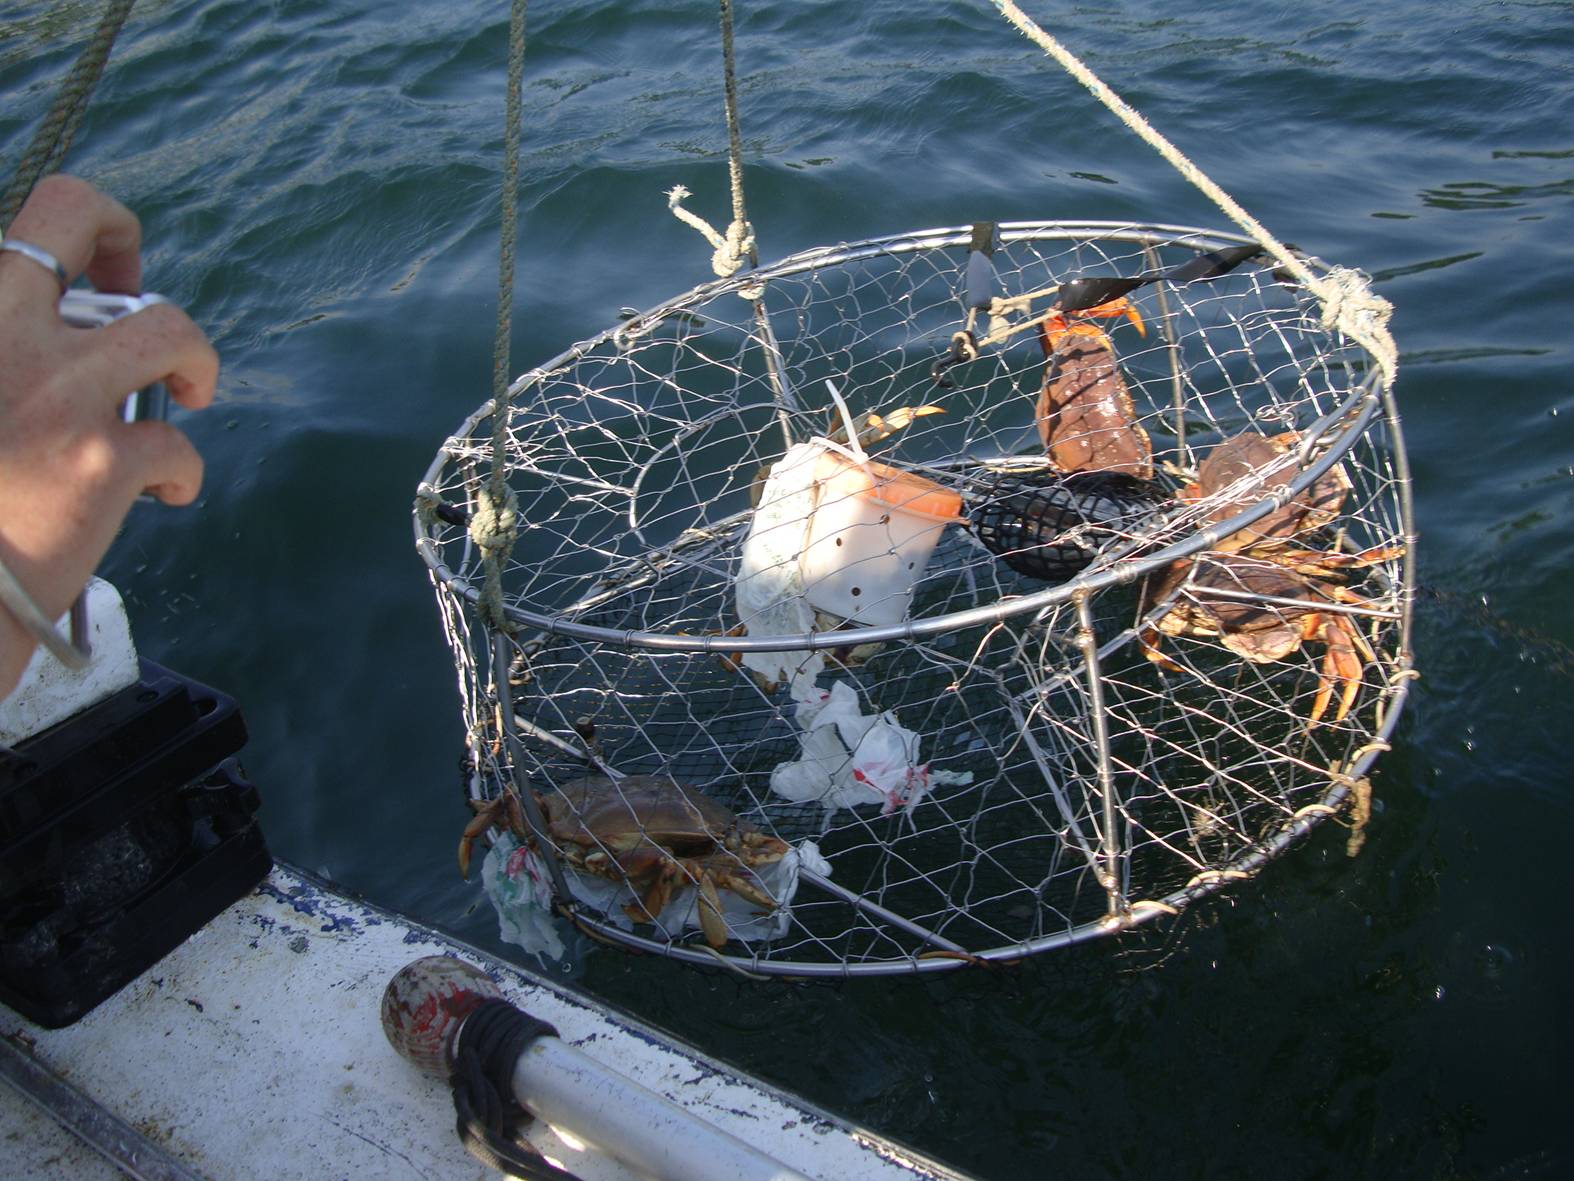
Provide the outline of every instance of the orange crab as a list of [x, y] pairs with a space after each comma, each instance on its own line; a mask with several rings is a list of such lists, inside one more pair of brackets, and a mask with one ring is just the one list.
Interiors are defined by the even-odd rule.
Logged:
[[1152, 442], [1138, 420], [1109, 336], [1099, 328], [1079, 319], [1128, 317], [1143, 335], [1146, 331], [1138, 311], [1123, 297], [1097, 306], [1072, 313], [1053, 312], [1040, 325], [1040, 341], [1048, 359], [1035, 413], [1040, 436], [1053, 464], [1062, 472], [1111, 471], [1145, 480], [1153, 478]]
[[1295, 551], [1308, 556], [1301, 566], [1286, 565], [1277, 560], [1240, 552], [1211, 551], [1169, 565], [1148, 592], [1150, 601], [1162, 601], [1179, 591], [1175, 604], [1141, 638], [1148, 659], [1173, 672], [1181, 668], [1159, 650], [1157, 633], [1173, 636], [1217, 637], [1226, 649], [1256, 664], [1283, 661], [1308, 641], [1320, 641], [1325, 647], [1317, 691], [1307, 721], [1313, 726], [1323, 719], [1337, 686], [1341, 695], [1332, 721], [1345, 719], [1361, 687], [1365, 666], [1377, 657], [1349, 614], [1332, 609], [1339, 604], [1364, 606], [1368, 602], [1340, 583], [1341, 569], [1375, 563], [1394, 555], [1389, 547], [1358, 554], [1316, 554], [1312, 551]]
[[[1215, 549], [1173, 563], [1149, 579], [1143, 594], [1143, 613], [1153, 604], [1180, 596], [1141, 638], [1148, 659], [1168, 670], [1180, 668], [1158, 650], [1158, 635], [1216, 637], [1229, 650], [1257, 664], [1283, 660], [1308, 641], [1319, 640], [1326, 648], [1308, 724], [1316, 725], [1328, 710], [1336, 686], [1341, 693], [1333, 721], [1346, 717], [1358, 693], [1366, 664], [1377, 657], [1349, 615], [1337, 606], [1366, 606], [1369, 602], [1345, 587], [1346, 572], [1401, 556], [1403, 546], [1383, 546], [1352, 554], [1304, 548], [1299, 541], [1336, 520], [1352, 485], [1337, 464], [1290, 501], [1220, 541]], [[1249, 431], [1218, 443], [1200, 463], [1196, 480], [1181, 491], [1181, 500], [1210, 502], [1202, 525], [1222, 523], [1290, 483], [1297, 471], [1285, 458], [1300, 438], [1294, 431], [1270, 437]]]

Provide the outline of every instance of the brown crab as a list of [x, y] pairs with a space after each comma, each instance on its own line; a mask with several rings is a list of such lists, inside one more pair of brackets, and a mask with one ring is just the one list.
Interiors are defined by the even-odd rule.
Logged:
[[[1142, 610], [1181, 591], [1179, 599], [1141, 638], [1147, 657], [1164, 668], [1179, 668], [1157, 649], [1157, 635], [1215, 637], [1229, 650], [1258, 664], [1283, 660], [1307, 641], [1321, 640], [1326, 650], [1308, 723], [1315, 726], [1327, 711], [1336, 685], [1341, 691], [1334, 722], [1346, 717], [1358, 692], [1366, 663], [1376, 656], [1348, 613], [1337, 610], [1337, 604], [1363, 606], [1368, 602], [1344, 586], [1345, 572], [1401, 556], [1403, 546], [1387, 546], [1351, 553], [1303, 548], [1300, 540], [1336, 520], [1352, 484], [1337, 464], [1290, 501], [1220, 541], [1215, 549], [1173, 563], [1147, 581]], [[1270, 437], [1248, 431], [1217, 444], [1199, 465], [1197, 479], [1179, 493], [1183, 500], [1211, 502], [1203, 525], [1225, 521], [1290, 483], [1297, 469], [1285, 459], [1301, 437], [1293, 431]]]
[[[1215, 503], [1203, 520], [1204, 525], [1223, 522], [1287, 485], [1298, 474], [1295, 464], [1283, 461], [1301, 437], [1295, 431], [1268, 436], [1249, 431], [1217, 443], [1199, 465], [1197, 479], [1179, 492], [1182, 500], [1194, 501], [1208, 499]], [[1219, 542], [1220, 551], [1260, 551], [1265, 544], [1278, 544], [1326, 525], [1337, 517], [1352, 484], [1340, 465], [1336, 465], [1292, 500]]]
[[[1348, 713], [1361, 686], [1365, 665], [1377, 657], [1349, 614], [1334, 609], [1336, 604], [1364, 605], [1368, 602], [1340, 583], [1340, 569], [1373, 564], [1393, 556], [1394, 550], [1386, 547], [1359, 554], [1295, 552], [1306, 556], [1300, 566], [1287, 563], [1242, 552], [1207, 551], [1192, 559], [1172, 563], [1149, 589], [1149, 601], [1161, 601], [1179, 590], [1179, 598], [1141, 639], [1148, 659], [1174, 672], [1180, 668], [1158, 650], [1158, 633], [1172, 636], [1217, 637], [1226, 649], [1256, 664], [1282, 661], [1307, 642], [1318, 640], [1326, 646], [1317, 691], [1309, 715], [1309, 725], [1316, 725], [1326, 713], [1336, 686], [1341, 690], [1333, 722], [1341, 721]], [[1225, 597], [1232, 593], [1253, 596], [1249, 599]]]
[[[1040, 340], [1048, 361], [1035, 412], [1039, 434], [1053, 464], [1062, 472], [1114, 471], [1145, 480], [1153, 478], [1152, 442], [1138, 420], [1109, 336], [1092, 324], [1068, 321], [1065, 314], [1054, 313], [1040, 325]], [[1076, 312], [1074, 316], [1107, 318], [1125, 315], [1145, 334], [1140, 314], [1123, 297], [1095, 307]]]
[[729, 937], [718, 891], [726, 889], [765, 911], [773, 910], [777, 903], [752, 874], [755, 869], [782, 860], [790, 846], [763, 832], [721, 804], [665, 775], [631, 775], [615, 781], [605, 776], [582, 777], [540, 797], [549, 836], [568, 865], [576, 871], [626, 883], [638, 897], [623, 909], [633, 921], [655, 921], [680, 886], [691, 884], [698, 889], [700, 926], [711, 946], [721, 948]]

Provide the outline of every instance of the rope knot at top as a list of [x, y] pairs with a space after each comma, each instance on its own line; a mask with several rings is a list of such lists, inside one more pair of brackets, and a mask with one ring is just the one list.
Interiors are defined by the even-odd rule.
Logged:
[[1373, 292], [1368, 276], [1354, 268], [1332, 267], [1321, 280], [1316, 292], [1323, 304], [1322, 327], [1326, 332], [1337, 328], [1366, 347], [1373, 355], [1389, 384], [1393, 381], [1397, 368], [1397, 349], [1388, 327], [1394, 309], [1389, 301]]
[[471, 517], [468, 528], [471, 539], [486, 557], [497, 556], [501, 561], [510, 551], [516, 538], [519, 517], [517, 495], [505, 485], [500, 498], [490, 486], [482, 486], [477, 492], [475, 509]]
[[[721, 278], [728, 278], [747, 265], [752, 265], [756, 246], [756, 241], [752, 225], [744, 219], [734, 219], [724, 236], [702, 217], [682, 207], [682, 201], [693, 194], [680, 184], [667, 191], [669, 208], [677, 218], [702, 234], [713, 247], [711, 263], [714, 273]], [[758, 298], [746, 292], [742, 292], [745, 298]]]

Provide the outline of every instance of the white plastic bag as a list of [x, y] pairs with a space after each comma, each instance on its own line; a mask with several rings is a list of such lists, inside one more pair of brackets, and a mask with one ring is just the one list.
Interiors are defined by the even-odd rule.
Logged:
[[[482, 882], [499, 916], [501, 938], [537, 955], [560, 959], [564, 952], [551, 911], [551, 883], [539, 855], [506, 832], [500, 835], [482, 863]], [[801, 867], [828, 877], [830, 867], [811, 840], [793, 847], [778, 861], [750, 871], [765, 891], [779, 903], [769, 913], [724, 887], [717, 892], [731, 937], [752, 943], [777, 938], [786, 932], [790, 919], [790, 904], [798, 888]], [[622, 929], [633, 931], [635, 923], [622, 908], [638, 900], [627, 884], [565, 868], [564, 878], [572, 895]], [[675, 890], [654, 924], [661, 937], [673, 938], [688, 930], [700, 929], [698, 889], [687, 887]]]
[[883, 816], [900, 809], [909, 814], [933, 785], [972, 783], [972, 774], [934, 770], [921, 761], [920, 736], [900, 724], [892, 711], [864, 715], [856, 691], [844, 681], [836, 681], [829, 691], [816, 690], [814, 697], [798, 705], [795, 718], [803, 729], [800, 759], [775, 767], [770, 782], [775, 793], [795, 802], [819, 801], [828, 810], [879, 805]]

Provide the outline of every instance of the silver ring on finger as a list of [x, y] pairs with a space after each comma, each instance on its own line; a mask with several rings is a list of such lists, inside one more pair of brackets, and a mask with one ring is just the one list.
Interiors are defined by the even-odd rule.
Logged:
[[65, 269], [56, 257], [47, 250], [28, 242], [9, 238], [0, 243], [0, 252], [11, 252], [26, 258], [50, 271], [57, 280], [62, 296], [67, 292], [69, 282]]

